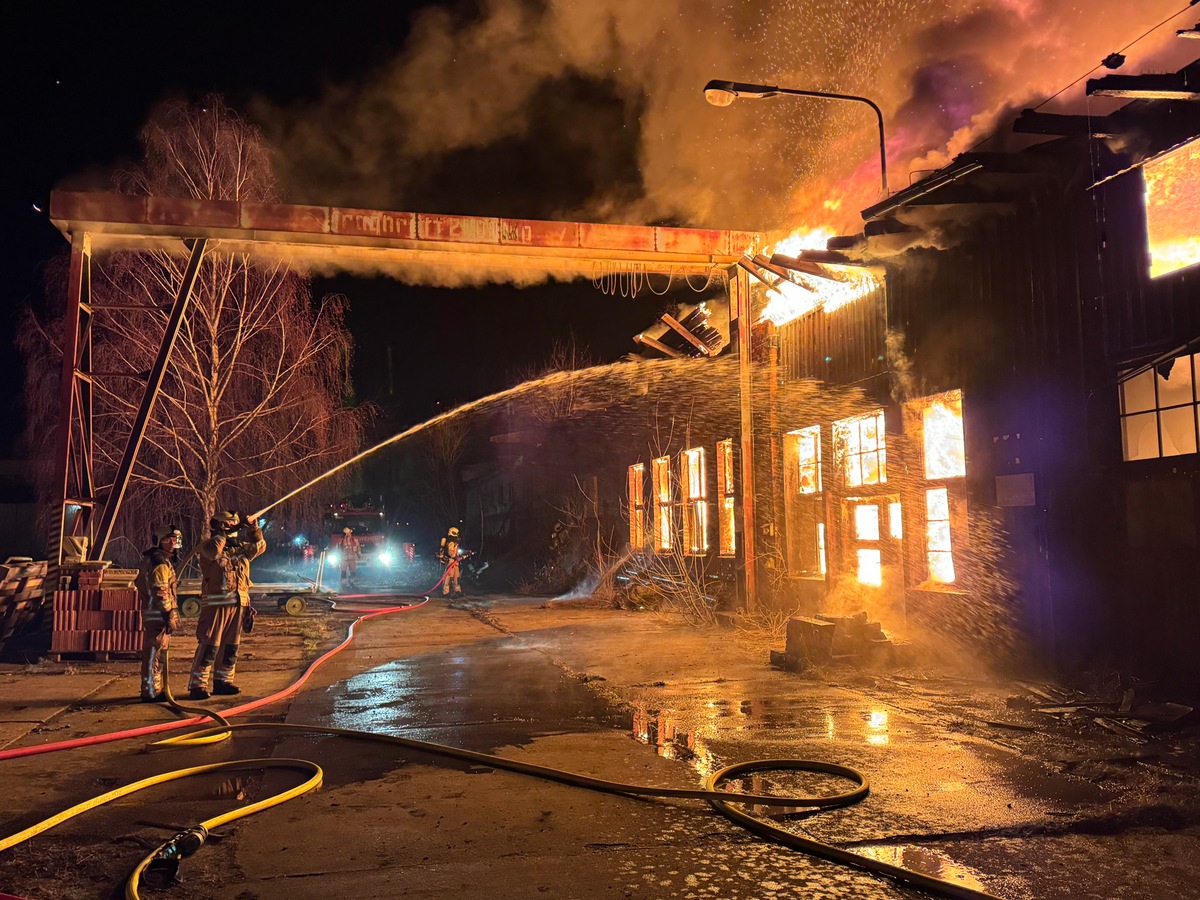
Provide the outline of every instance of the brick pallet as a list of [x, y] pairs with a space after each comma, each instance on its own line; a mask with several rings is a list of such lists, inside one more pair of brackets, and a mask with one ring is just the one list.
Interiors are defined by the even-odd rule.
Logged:
[[71, 658], [92, 659], [100, 662], [115, 658], [131, 658], [140, 655], [143, 642], [142, 623], [136, 588], [128, 587], [102, 587], [103, 577], [101, 572], [91, 572], [84, 570], [74, 580], [75, 587], [54, 592], [52, 601], [53, 613], [53, 630], [51, 636], [50, 658], [56, 661]]

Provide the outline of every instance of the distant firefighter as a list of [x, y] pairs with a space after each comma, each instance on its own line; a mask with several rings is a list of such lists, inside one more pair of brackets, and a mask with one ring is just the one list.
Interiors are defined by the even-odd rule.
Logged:
[[160, 702], [166, 700], [164, 677], [165, 661], [171, 637], [180, 626], [177, 598], [177, 570], [182, 533], [175, 525], [164, 525], [151, 528], [152, 547], [144, 552], [135, 583], [138, 591], [143, 623], [143, 643], [140, 688], [141, 702]]
[[250, 604], [250, 562], [265, 551], [266, 545], [258, 525], [235, 512], [220, 512], [210, 520], [211, 537], [199, 547], [201, 574], [201, 608], [197, 629], [197, 647], [189, 683], [189, 697], [194, 700], [207, 699], [211, 694], [230, 695], [241, 693], [233, 681], [242, 631], [252, 629], [254, 612]]
[[361, 556], [362, 550], [360, 540], [354, 536], [353, 529], [348, 526], [343, 528], [343, 535], [340, 547], [341, 552], [340, 577], [340, 584], [343, 591], [347, 589], [354, 589], [358, 587], [356, 578], [357, 568], [357, 563]]
[[461, 597], [460, 577], [461, 573], [460, 558], [462, 554], [460, 543], [460, 533], [458, 528], [452, 526], [441, 540], [438, 551], [437, 558], [447, 568], [442, 582], [443, 596]]

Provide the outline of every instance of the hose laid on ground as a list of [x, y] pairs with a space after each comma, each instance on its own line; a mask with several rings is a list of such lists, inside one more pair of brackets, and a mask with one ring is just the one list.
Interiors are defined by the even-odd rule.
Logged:
[[[190, 719], [165, 722], [125, 730], [35, 746], [0, 750], [0, 761], [89, 746], [137, 737], [141, 737], [201, 724], [208, 719], [215, 718], [214, 710], [202, 709], [203, 714]], [[223, 717], [232, 717], [246, 713], [288, 697], [298, 691], [318, 668], [352, 642], [358, 624], [369, 619], [388, 614], [416, 609], [428, 602], [428, 598], [424, 598], [420, 603], [379, 609], [359, 616], [349, 625], [346, 636], [342, 643], [328, 651], [311, 663], [300, 678], [287, 688], [265, 697], [243, 703], [223, 711]], [[182, 708], [189, 711], [193, 708]]]
[[[764, 838], [832, 862], [859, 869], [935, 895], [965, 900], [997, 900], [992, 895], [864, 856], [797, 834], [736, 808], [733, 804], [751, 804], [824, 810], [852, 805], [869, 795], [868, 778], [853, 768], [818, 761], [790, 759], [762, 760], [731, 765], [709, 776], [704, 789], [652, 788], [604, 780], [458, 748], [396, 736], [322, 726], [286, 723], [230, 723], [225, 719], [297, 692], [317, 667], [349, 644], [359, 621], [414, 607], [382, 609], [355, 619], [342, 643], [316, 660], [292, 686], [269, 697], [220, 713], [177, 705], [171, 698], [172, 707], [185, 712], [202, 711], [203, 717], [75, 741], [24, 749], [39, 753], [201, 723], [205, 717], [218, 721], [219, 725], [155, 742], [152, 747], [193, 746], [228, 739], [235, 730], [260, 728], [310, 732], [383, 742], [409, 749], [611, 794], [681, 799], [702, 799], [735, 823]], [[139, 790], [181, 778], [228, 768], [298, 768], [314, 773], [307, 782], [269, 798], [206, 821], [173, 837], [146, 856], [130, 875], [125, 892], [126, 900], [139, 900], [138, 885], [148, 877], [157, 887], [172, 884], [180, 861], [200, 848], [212, 828], [276, 805], [320, 786], [322, 770], [311, 761], [287, 759], [238, 760], [178, 770], [142, 780], [76, 805], [0, 842], [2, 852], [76, 815]], [[823, 797], [798, 797], [730, 792], [720, 786], [734, 778], [770, 771], [795, 771], [828, 774], [856, 783], [850, 791]], [[30, 753], [0, 753], [0, 760]]]

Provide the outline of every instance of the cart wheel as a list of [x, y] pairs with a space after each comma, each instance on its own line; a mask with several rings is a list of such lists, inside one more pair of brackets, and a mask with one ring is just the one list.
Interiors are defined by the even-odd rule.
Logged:
[[200, 604], [198, 599], [190, 597], [183, 599], [179, 607], [183, 617], [192, 618], [198, 616], [200, 611]]
[[283, 607], [287, 614], [293, 616], [299, 616], [305, 609], [306, 604], [304, 598], [297, 596], [292, 596], [284, 602]]

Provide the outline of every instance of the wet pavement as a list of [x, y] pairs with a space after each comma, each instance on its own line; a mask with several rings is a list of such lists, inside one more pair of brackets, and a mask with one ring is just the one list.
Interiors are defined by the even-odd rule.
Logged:
[[[494, 597], [449, 605], [439, 599], [419, 609], [362, 623], [355, 643], [319, 670], [299, 695], [264, 719], [368, 731], [440, 743], [607, 779], [690, 789], [727, 764], [755, 759], [807, 758], [854, 767], [869, 776], [872, 794], [860, 805], [818, 814], [762, 809], [790, 831], [1005, 898], [1200, 897], [1200, 795], [1185, 730], [1135, 744], [1106, 732], [1043, 723], [1005, 705], [1016, 687], [957, 675], [839, 669], [803, 676], [770, 668], [768, 643], [728, 631], [700, 631], [651, 614]], [[207, 761], [265, 755], [310, 759], [325, 768], [325, 787], [228, 827], [185, 865], [185, 882], [159, 897], [389, 897], [885, 898], [922, 896], [905, 887], [762, 841], [695, 801], [637, 799], [594, 792], [365, 740], [254, 730], [212, 747], [147, 754], [134, 742], [0, 762], [15, 803], [0, 827], [3, 834], [132, 777]], [[294, 782], [294, 776], [271, 774], [180, 787], [73, 820], [0, 856], [0, 889], [26, 897], [118, 897], [120, 881], [143, 854], [129, 841], [170, 836], [144, 822], [188, 823]], [[72, 675], [0, 670], [0, 738], [15, 746], [123, 727], [147, 719], [152, 708], [118, 699], [135, 688], [135, 674], [115, 664], [94, 672], [77, 663]], [[350, 617], [316, 611], [302, 620], [261, 616], [240, 677], [248, 691], [263, 695], [287, 683], [317, 652], [335, 644]], [[740, 787], [814, 795], [846, 789], [832, 777], [779, 773], [746, 778]]]

